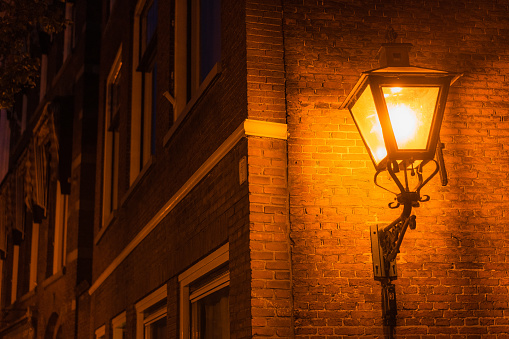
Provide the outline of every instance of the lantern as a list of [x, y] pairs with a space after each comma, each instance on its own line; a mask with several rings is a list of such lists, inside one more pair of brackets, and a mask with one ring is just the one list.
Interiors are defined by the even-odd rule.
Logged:
[[[413, 207], [418, 207], [420, 202], [429, 201], [429, 196], [421, 196], [420, 189], [439, 172], [439, 162], [434, 160], [447, 97], [450, 85], [459, 75], [443, 71], [413, 66], [409, 64], [408, 53], [412, 45], [391, 43], [382, 45], [380, 52], [380, 68], [364, 72], [344, 102], [341, 108], [348, 108], [353, 118], [372, 161], [376, 169], [375, 184], [390, 191], [377, 183], [378, 174], [386, 170], [390, 175], [400, 191], [394, 192], [396, 202], [390, 203], [389, 208], [396, 208], [403, 205], [403, 210], [400, 216], [387, 226], [372, 225], [370, 231], [374, 276], [382, 285], [382, 312], [385, 325], [396, 326], [396, 293], [392, 280], [397, 279], [396, 259], [406, 231], [416, 227], [415, 218], [411, 213]], [[424, 180], [423, 167], [430, 162], [435, 164], [435, 170]], [[410, 189], [408, 171], [413, 176], [417, 176], [417, 185]], [[397, 174], [402, 172], [404, 177], [400, 180]]]
[[396, 162], [400, 164], [405, 160], [409, 163], [425, 160], [433, 159], [438, 139], [446, 102], [449, 86], [456, 75], [448, 72], [420, 67], [410, 66], [408, 55], [411, 44], [383, 44], [381, 51], [381, 68], [364, 72], [343, 104], [343, 108], [348, 108], [353, 118], [374, 165], [377, 170], [385, 168], [388, 164]]

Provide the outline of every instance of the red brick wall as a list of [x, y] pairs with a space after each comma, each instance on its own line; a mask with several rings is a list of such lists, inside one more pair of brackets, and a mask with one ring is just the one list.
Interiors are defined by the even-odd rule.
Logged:
[[[376, 53], [390, 24], [399, 33], [399, 40], [415, 44], [410, 56], [414, 64], [466, 73], [451, 91], [442, 134], [450, 183], [442, 188], [436, 178], [422, 191], [433, 199], [417, 210], [417, 229], [407, 233], [399, 259], [397, 335], [410, 338], [474, 337], [503, 338], [508, 321], [507, 237], [505, 233], [507, 170], [507, 106], [504, 102], [508, 56], [508, 4], [455, 1], [384, 3], [377, 1], [223, 1], [225, 33], [223, 40], [223, 73], [167, 145], [161, 146], [170, 118], [164, 116], [157, 132], [158, 152], [154, 165], [125, 202], [118, 217], [95, 248], [94, 278], [96, 278], [166, 201], [245, 118], [289, 124], [289, 141], [249, 136], [207, 176], [104, 283], [92, 296], [92, 331], [127, 307], [130, 333], [134, 333], [132, 305], [160, 284], [168, 283], [168, 331], [173, 338], [178, 332], [177, 275], [228, 239], [230, 247], [232, 337], [327, 337], [380, 337], [382, 333], [380, 287], [372, 278], [369, 225], [390, 222], [400, 213], [386, 208], [393, 197], [373, 185], [374, 171], [349, 113], [338, 109], [362, 71], [377, 67]], [[157, 34], [162, 47], [160, 72], [167, 76], [173, 67], [168, 52], [170, 19]], [[238, 161], [248, 153], [248, 190], [237, 185]], [[128, 55], [130, 34], [126, 31], [122, 38]], [[166, 114], [169, 108], [162, 99], [158, 110]], [[173, 9], [166, 3], [160, 7], [170, 16]], [[104, 79], [112, 62], [101, 67]], [[117, 48], [105, 53], [111, 61]], [[128, 278], [127, 290], [117, 294]], [[163, 84], [161, 91], [172, 86]]]
[[[291, 261], [288, 210], [287, 159], [287, 141], [269, 138], [249, 137], [248, 146], [248, 157], [250, 217], [251, 296], [252, 330], [252, 337], [289, 337], [293, 336], [291, 273]], [[251, 0], [246, 2], [247, 42], [247, 79], [248, 119], [286, 123], [284, 44], [282, 29], [282, 7], [280, 1]]]
[[[91, 330], [107, 323], [123, 310], [127, 310], [128, 324], [128, 337], [133, 337], [136, 330], [134, 308], [135, 303], [163, 284], [168, 286], [168, 335], [173, 338], [179, 336], [179, 292], [178, 275], [226, 242], [230, 245], [230, 290], [233, 338], [250, 337], [250, 312], [248, 232], [248, 197], [247, 184], [240, 185], [238, 178], [238, 162], [247, 152], [247, 140], [234, 147], [165, 218], [91, 296]], [[164, 138], [170, 127], [171, 111], [161, 94], [172, 86], [169, 75], [173, 67], [171, 52], [173, 42], [171, 20], [161, 20], [158, 29], [158, 84], [158, 125], [156, 135], [156, 154], [150, 169], [126, 197], [127, 187], [120, 187], [119, 214], [94, 247], [94, 281], [111, 262], [140, 231], [146, 224], [236, 129], [246, 117], [245, 18], [241, 1], [222, 1], [222, 69], [221, 73], [202, 96], [166, 144]], [[130, 32], [116, 25], [106, 29], [104, 33], [116, 41], [121, 40], [126, 57], [123, 65], [130, 71]], [[101, 67], [102, 78], [105, 79], [117, 48], [108, 42], [103, 55], [105, 62]], [[160, 17], [173, 17], [174, 3], [160, 2]], [[96, 231], [100, 222], [100, 201], [101, 189], [99, 184], [96, 190]], [[125, 96], [126, 109], [121, 119], [129, 119], [129, 96]], [[121, 139], [125, 138], [123, 153], [128, 153], [128, 127]], [[131, 17], [121, 16], [128, 28]], [[127, 162], [125, 172], [120, 174], [122, 182], [127, 174]], [[98, 159], [102, 159], [102, 150], [100, 145]]]
[[248, 118], [253, 119], [286, 123], [285, 91], [284, 54], [282, 28], [282, 12], [281, 1], [250, 0], [246, 2], [247, 62], [247, 84], [248, 106]]
[[[121, 149], [119, 154], [126, 157], [125, 161], [120, 159], [119, 211], [96, 247], [99, 259], [94, 262], [94, 279], [96, 278], [165, 203], [169, 197], [176, 193], [189, 178], [235, 130], [247, 116], [245, 81], [246, 75], [244, 37], [245, 25], [242, 5], [236, 1], [221, 1], [225, 12], [222, 16], [222, 25], [229, 28], [223, 31], [222, 72], [200, 98], [168, 142], [164, 145], [164, 139], [170, 128], [170, 111], [168, 105], [162, 104], [157, 107], [156, 153], [149, 169], [132, 190], [127, 185], [129, 169], [129, 152], [130, 90], [131, 52], [131, 32], [125, 29], [132, 20], [132, 16], [127, 15], [127, 9], [119, 13], [125, 25], [108, 26], [104, 33], [116, 43], [108, 41], [103, 51], [104, 62], [101, 66], [102, 84], [104, 83], [121, 40], [123, 50], [126, 75], [122, 84], [122, 104], [120, 130]], [[163, 21], [158, 28], [158, 44], [161, 40], [161, 50], [158, 45], [157, 65], [162, 74], [161, 78], [168, 74], [173, 66], [168, 57], [168, 39], [171, 39], [171, 20]], [[102, 132], [99, 132], [98, 165], [95, 224], [97, 233], [101, 222], [102, 166], [103, 153], [102, 144]], [[162, 2], [163, 15], [173, 14], [169, 4]], [[158, 89], [157, 97], [162, 99], [164, 91], [170, 87], [164, 84]], [[104, 107], [100, 107], [99, 130], [103, 128], [102, 117]], [[104, 86], [99, 91], [104, 96]]]
[[[91, 296], [91, 329], [96, 329], [124, 310], [133, 311], [135, 303], [163, 284], [168, 284], [168, 333], [175, 337], [179, 330], [179, 285], [177, 279], [178, 275], [225, 243], [229, 241], [230, 255], [230, 296], [233, 309], [231, 322], [238, 338], [245, 337], [250, 333], [249, 292], [249, 270], [248, 233], [248, 207], [247, 184], [239, 185], [238, 174], [238, 161], [246, 153], [247, 142], [244, 140], [225, 157], [161, 222]], [[131, 324], [128, 330], [128, 336], [134, 336], [136, 326]]]
[[[62, 161], [72, 161], [71, 188], [68, 205], [67, 236], [67, 261], [63, 270], [54, 275], [48, 267], [52, 262], [52, 242], [51, 229], [55, 221], [55, 203], [56, 173], [50, 173], [51, 180], [47, 215], [39, 226], [37, 285], [33, 291], [18, 297], [14, 305], [6, 304], [6, 296], [10, 300], [12, 272], [12, 240], [10, 240], [8, 259], [4, 266], [2, 288], [3, 300], [0, 324], [3, 336], [13, 329], [12, 325], [20, 320], [22, 324], [28, 306], [33, 312], [33, 324], [36, 329], [35, 337], [43, 338], [47, 330], [50, 318], [57, 317], [55, 332], [61, 325], [61, 337], [70, 338], [75, 336], [77, 327], [82, 327], [83, 323], [89, 324], [88, 312], [82, 312], [77, 324], [76, 317], [76, 285], [83, 279], [90, 278], [89, 262], [83, 265], [84, 261], [77, 260], [78, 247], [80, 247], [79, 256], [90, 258], [91, 246], [91, 234], [90, 230], [93, 226], [94, 174], [95, 164], [97, 113], [97, 51], [95, 44], [99, 35], [93, 26], [99, 18], [98, 1], [93, 1], [74, 1], [77, 15], [73, 23], [76, 30], [76, 40], [72, 55], [62, 64], [62, 50], [57, 41], [64, 42], [59, 38], [51, 44], [48, 62], [48, 80], [46, 95], [43, 101], [39, 102], [38, 88], [29, 91], [28, 116], [34, 118], [27, 125], [27, 134], [31, 133], [30, 129], [35, 127], [46, 101], [57, 102], [64, 97], [71, 97], [74, 111], [70, 112], [65, 109], [56, 113], [57, 128], [61, 118], [57, 114], [64, 114], [72, 116], [73, 122], [72, 159], [58, 159]], [[32, 140], [25, 135], [25, 140]], [[24, 241], [29, 241], [28, 235]], [[24, 165], [24, 161], [17, 165]]]
[[400, 212], [387, 209], [392, 196], [373, 185], [374, 170], [348, 112], [339, 110], [340, 105], [363, 71], [377, 67], [376, 54], [390, 24], [398, 34], [397, 40], [414, 44], [410, 57], [412, 64], [465, 73], [451, 89], [441, 136], [445, 146], [444, 156], [450, 183], [444, 188], [436, 177], [421, 192], [431, 196], [431, 201], [416, 209], [417, 229], [407, 233], [398, 258], [399, 277], [396, 282], [398, 309], [396, 334], [402, 338], [507, 338], [509, 332], [508, 247], [506, 211], [509, 204], [507, 199], [508, 119], [507, 91], [509, 7], [506, 1], [452, 1], [303, 1], [284, 1], [283, 14], [289, 133], [288, 156], [293, 273], [296, 336], [303, 338], [324, 338], [328, 336], [380, 337], [383, 332], [381, 323], [380, 285], [373, 280], [368, 229], [371, 224], [391, 222]]
[[248, 144], [250, 227], [251, 289], [252, 335], [256, 337], [291, 337], [293, 333], [292, 308], [291, 269], [291, 258], [289, 230], [286, 141], [267, 138], [250, 137]]

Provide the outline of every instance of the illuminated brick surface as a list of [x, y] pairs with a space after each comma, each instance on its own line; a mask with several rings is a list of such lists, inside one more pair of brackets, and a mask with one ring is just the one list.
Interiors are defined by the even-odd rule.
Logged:
[[[43, 286], [9, 310], [37, 305], [37, 338], [43, 338], [52, 312], [62, 314], [63, 338], [94, 338], [94, 331], [105, 324], [107, 339], [112, 335], [111, 319], [126, 311], [126, 338], [134, 338], [137, 330], [135, 304], [163, 285], [167, 287], [167, 338], [180, 338], [180, 275], [222, 245], [229, 243], [231, 338], [297, 338], [306, 339], [383, 338], [380, 284], [373, 280], [369, 226], [391, 223], [402, 211], [387, 208], [394, 196], [374, 185], [374, 169], [349, 113], [339, 107], [364, 71], [378, 67], [377, 52], [390, 26], [398, 35], [397, 42], [411, 43], [410, 62], [415, 65], [464, 73], [450, 89], [441, 135], [449, 184], [441, 187], [438, 176], [421, 190], [432, 198], [415, 209], [417, 229], [407, 231], [398, 259], [396, 338], [417, 339], [509, 339], [509, 239], [508, 235], [509, 135], [509, 3], [505, 0], [313, 0], [222, 0], [221, 71], [177, 127], [173, 119], [173, 107], [163, 93], [173, 93], [175, 1], [158, 0], [156, 152], [146, 170], [133, 185], [129, 184], [132, 77], [134, 1], [117, 0], [115, 9], [107, 16], [109, 3], [103, 0], [101, 25], [96, 17], [86, 27], [102, 39], [81, 40], [75, 49], [88, 58], [81, 74], [81, 59], [58, 78], [51, 69], [52, 93], [65, 93], [79, 73], [76, 92], [92, 87], [94, 92], [77, 96], [79, 118], [75, 124], [70, 222], [66, 279]], [[123, 50], [120, 135], [119, 208], [109, 225], [102, 225], [103, 129], [107, 77], [120, 46]], [[123, 253], [189, 180], [248, 119], [287, 125], [288, 139], [242, 135], [124, 258]], [[247, 181], [239, 184], [239, 161], [247, 157]], [[9, 276], [4, 275], [1, 299], [5, 302], [10, 285]], [[5, 324], [23, 315], [6, 312]], [[88, 12], [79, 6], [81, 17]], [[95, 53], [84, 53], [92, 46]], [[48, 260], [44, 252], [39, 260]]]
[[417, 230], [408, 231], [398, 257], [399, 278], [396, 282], [398, 309], [396, 335], [407, 338], [505, 338], [509, 335], [508, 302], [507, 194], [508, 114], [506, 81], [509, 62], [507, 51], [507, 3], [483, 1], [407, 1], [403, 3], [370, 1], [284, 1], [283, 13], [289, 135], [288, 156], [293, 287], [295, 330], [297, 337], [314, 338], [353, 336], [367, 338], [382, 335], [381, 320], [380, 287], [372, 278], [369, 232], [370, 224], [387, 224], [398, 216], [401, 211], [386, 208], [393, 196], [373, 185], [373, 168], [349, 113], [338, 109], [362, 71], [377, 68], [376, 53], [390, 24], [398, 34], [398, 42], [413, 43], [409, 61], [415, 65], [465, 73], [451, 88], [441, 135], [449, 178], [448, 186], [442, 187], [437, 175], [421, 192], [431, 196], [431, 201], [414, 210], [417, 217]]

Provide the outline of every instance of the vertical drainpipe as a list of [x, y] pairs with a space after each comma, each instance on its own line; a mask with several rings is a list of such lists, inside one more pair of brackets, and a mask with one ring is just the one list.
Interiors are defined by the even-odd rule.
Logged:
[[[287, 217], [287, 234], [289, 246], [288, 250], [290, 273], [289, 271], [290, 287], [290, 301], [291, 305], [290, 316], [291, 320], [290, 324], [291, 338], [295, 338], [294, 313], [294, 298], [293, 275], [293, 258], [292, 260], [293, 246], [294, 242], [291, 236], [290, 199], [289, 174], [289, 163], [288, 144], [289, 134], [286, 140], [286, 177], [287, 197], [286, 201]], [[286, 78], [287, 80], [286, 71], [286, 61], [285, 32], [284, 27], [285, 23], [284, 8], [284, 0], [280, 0], [281, 12], [281, 28], [283, 51], [283, 68], [284, 72], [285, 100], [286, 123], [288, 127], [288, 110], [287, 93]]]

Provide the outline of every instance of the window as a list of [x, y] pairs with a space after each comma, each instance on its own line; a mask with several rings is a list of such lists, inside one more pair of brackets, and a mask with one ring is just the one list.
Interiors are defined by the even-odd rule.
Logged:
[[119, 145], [120, 96], [121, 78], [121, 65], [122, 67], [121, 56], [122, 51], [121, 48], [118, 52], [107, 79], [106, 94], [105, 120], [104, 139], [104, 168], [103, 191], [103, 226], [107, 225], [113, 217], [113, 212], [117, 209], [118, 201]]
[[47, 214], [48, 197], [49, 189], [49, 165], [51, 161], [50, 144], [44, 141], [39, 144], [35, 138], [34, 140], [35, 176], [35, 183], [33, 191], [33, 205], [34, 219], [37, 223], [41, 223], [43, 218], [45, 218]]
[[0, 109], [0, 182], [2, 182], [4, 177], [8, 172], [9, 159], [10, 131], [10, 122], [7, 117], [7, 110], [3, 109]]
[[164, 285], [153, 293], [136, 304], [137, 322], [137, 339], [159, 339], [166, 338], [166, 328], [167, 323], [166, 319], [167, 311], [167, 303], [166, 299], [167, 295], [167, 287]]
[[30, 254], [30, 263], [29, 268], [30, 266], [29, 277], [29, 291], [33, 291], [37, 285], [38, 254], [39, 232], [39, 223], [32, 223], [32, 230], [30, 239], [31, 243], [26, 245], [31, 247]]
[[21, 241], [19, 243], [17, 257], [17, 263], [18, 267], [17, 270], [17, 292], [19, 298], [30, 291], [34, 290], [37, 284], [38, 245], [39, 237], [39, 224], [34, 222], [33, 219], [32, 214], [27, 206], [25, 204], [23, 213], [24, 215], [24, 230]]
[[155, 62], [157, 39], [157, 0], [142, 0], [138, 4], [136, 9], [133, 50], [134, 59], [133, 66], [133, 83], [131, 123], [131, 150], [130, 185], [134, 182], [155, 151], [156, 98], [156, 90], [157, 66]]
[[98, 339], [105, 339], [106, 337], [105, 329], [105, 325], [103, 325], [95, 331], [95, 338]]
[[67, 223], [68, 199], [68, 195], [62, 194], [60, 185], [60, 181], [57, 180], [56, 190], [55, 209], [54, 230], [53, 239], [53, 249], [52, 274], [56, 274], [65, 266], [66, 254]]
[[190, 102], [196, 99], [217, 73], [221, 55], [221, 0], [176, 0], [176, 6], [175, 23], [176, 27], [175, 32], [175, 92], [176, 112], [174, 119], [183, 112]]
[[64, 63], [70, 55], [73, 47], [74, 47], [74, 40], [73, 42], [74, 34], [74, 30], [75, 24], [74, 26], [75, 14], [74, 3], [70, 2], [65, 2], [65, 20], [68, 22], [65, 28], [64, 35], [63, 59]]
[[112, 320], [112, 338], [115, 339], [125, 339], [126, 333], [126, 312], [123, 312]]
[[39, 224], [34, 222], [33, 215], [31, 209], [27, 206], [25, 184], [25, 178], [26, 172], [20, 170], [16, 175], [16, 219], [15, 226], [12, 232], [14, 247], [12, 273], [11, 298], [11, 303], [35, 288], [37, 281], [38, 247], [39, 235]]
[[11, 304], [13, 304], [17, 299], [17, 288], [18, 280], [19, 258], [19, 245], [14, 244], [13, 248], [12, 263], [12, 270], [11, 291]]
[[181, 339], [193, 339], [226, 338], [230, 338], [229, 305], [229, 270], [228, 266], [229, 254], [229, 246], [226, 244], [179, 276], [180, 288], [180, 313]]
[[25, 199], [24, 201], [25, 192], [24, 181], [25, 173], [17, 169], [15, 181], [15, 220], [14, 227], [11, 232], [13, 247], [12, 263], [11, 298], [11, 304], [15, 302], [17, 298], [18, 286], [18, 279], [20, 259], [20, 245], [24, 236], [25, 216]]
[[48, 78], [48, 55], [44, 52], [41, 57], [40, 76], [40, 86], [39, 101], [42, 102], [46, 94], [46, 90]]

